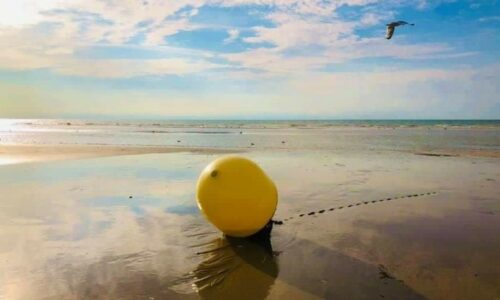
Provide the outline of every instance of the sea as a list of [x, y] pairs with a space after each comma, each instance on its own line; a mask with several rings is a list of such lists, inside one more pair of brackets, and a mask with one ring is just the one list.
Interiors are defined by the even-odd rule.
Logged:
[[136, 120], [132, 121], [120, 120], [104, 121], [98, 120], [50, 119], [0, 119], [0, 145], [60, 145], [149, 146], [228, 148], [286, 149], [325, 150], [398, 150], [433, 149], [500, 150], [500, 120]]

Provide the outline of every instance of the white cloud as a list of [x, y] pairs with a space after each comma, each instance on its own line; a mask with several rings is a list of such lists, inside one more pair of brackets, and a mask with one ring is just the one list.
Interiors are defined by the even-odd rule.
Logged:
[[[74, 37], [71, 33], [75, 30], [68, 27], [56, 28], [52, 35], [46, 35], [30, 28], [20, 29], [8, 29], [0, 30], [0, 45], [4, 50], [0, 52], [0, 69], [22, 70], [37, 69], [49, 69], [60, 74], [78, 76], [102, 78], [120, 78], [149, 75], [156, 75], [175, 74], [180, 75], [201, 72], [218, 66], [207, 61], [207, 57], [198, 54], [198, 58], [194, 57], [193, 53], [175, 51], [171, 50], [164, 53], [172, 53], [173, 58], [141, 59], [92, 59], [75, 57], [74, 52], [81, 46], [87, 45], [84, 41], [74, 41]], [[140, 47], [137, 49], [152, 49]]]
[[192, 30], [199, 28], [199, 26], [192, 24], [185, 19], [179, 19], [181, 20], [168, 21], [164, 21], [159, 24], [155, 26], [150, 28], [146, 35], [146, 45], [154, 46], [158, 45], [162, 45], [166, 44], [165, 41], [165, 37], [176, 34], [181, 31], [185, 31]]
[[161, 59], [149, 60], [127, 59], [91, 60], [68, 61], [56, 67], [55, 71], [62, 74], [100, 78], [116, 78], [131, 77], [151, 75], [164, 75], [168, 74], [175, 75], [181, 75], [200, 72], [216, 66], [205, 62], [190, 61], [185, 59], [175, 58], [171, 59]]
[[228, 37], [224, 40], [224, 43], [230, 43], [234, 41], [239, 37], [240, 33], [241, 32], [237, 29], [230, 29], [226, 32], [228, 33]]
[[310, 17], [306, 18], [294, 15], [282, 13], [276, 13], [269, 16], [269, 19], [275, 22], [276, 27], [255, 27], [256, 36], [243, 39], [247, 42], [252, 43], [270, 43], [276, 46], [278, 50], [283, 50], [287, 48], [298, 46], [302, 47], [310, 45], [321, 45], [328, 46], [338, 41], [344, 36], [352, 34], [354, 27], [354, 23], [350, 22], [345, 22], [334, 20], [327, 22], [320, 19]]
[[41, 10], [53, 9], [59, 6], [63, 2], [60, 0], [39, 0], [35, 1], [31, 0], [17, 0], [13, 1], [5, 0], [0, 2], [0, 27], [4, 26], [9, 27], [21, 27], [30, 24], [34, 24], [42, 20], [43, 16], [40, 13]]
[[496, 21], [500, 21], [500, 16], [487, 16], [489, 17], [485, 17], [479, 18], [480, 23], [481, 22], [487, 22]]
[[386, 11], [382, 12], [368, 12], [363, 15], [360, 20], [360, 25], [369, 27], [372, 26], [379, 24], [383, 21], [387, 21], [393, 19], [395, 14], [394, 12], [390, 11]]
[[164, 75], [168, 74], [177, 75], [182, 75], [190, 73], [198, 73], [218, 66], [208, 62], [203, 58], [195, 59], [186, 57], [182, 57], [154, 59], [90, 59], [76, 58], [72, 56], [72, 50], [65, 48], [48, 48], [36, 49], [36, 47], [30, 48], [22, 48], [6, 49], [0, 53], [0, 69], [26, 70], [48, 68], [60, 74], [78, 76], [101, 78], [123, 78], [150, 75]]
[[[377, 91], [384, 90], [397, 89], [402, 86], [405, 86], [411, 83], [440, 80], [450, 81], [459, 80], [465, 80], [475, 74], [475, 70], [468, 69], [447, 71], [436, 69], [423, 69], [419, 70], [402, 70], [374, 72], [359, 72], [327, 73], [308, 73], [304, 76], [297, 76], [290, 84], [305, 94], [315, 95], [324, 93], [332, 95], [332, 91], [353, 90], [361, 90], [357, 88], [353, 86], [363, 86], [366, 93], [373, 93], [375, 87]], [[352, 87], [353, 89], [347, 87]]]
[[[470, 69], [442, 70], [436, 69], [372, 72], [349, 72], [329, 74], [325, 73], [313, 73], [303, 74], [290, 81], [286, 89], [295, 95], [303, 96], [290, 101], [289, 106], [298, 105], [308, 103], [302, 107], [304, 114], [335, 116], [381, 116], [402, 117], [471, 118], [482, 116], [494, 116], [495, 106], [500, 105], [497, 97], [499, 90], [498, 85], [494, 83], [500, 78], [500, 69], [498, 64], [493, 67]], [[471, 98], [470, 93], [481, 89], [481, 93], [475, 93]]]
[[[385, 41], [383, 23], [395, 17], [398, 6], [409, 5], [421, 10], [437, 4], [426, 1], [390, 0], [382, 2], [373, 0], [184, 0], [169, 1], [161, 0], [60, 0], [0, 1], [0, 68], [17, 70], [46, 69], [62, 75], [100, 78], [130, 78], [140, 76], [202, 74], [211, 81], [209, 91], [197, 88], [164, 92], [141, 90], [129, 91], [106, 89], [92, 92], [62, 87], [55, 94], [53, 89], [33, 86], [0, 86], [0, 103], [8, 105], [12, 115], [27, 116], [24, 112], [47, 114], [70, 114], [74, 111], [92, 114], [153, 115], [162, 111], [174, 115], [220, 116], [241, 114], [280, 113], [315, 115], [355, 115], [364, 112], [400, 113], [426, 110], [446, 111], [461, 107], [474, 107], [476, 114], [483, 114], [498, 104], [498, 66], [492, 69], [468, 69], [442, 70], [430, 68], [419, 70], [401, 70], [396, 66], [380, 64], [370, 72], [353, 71], [335, 74], [335, 63], [348, 63], [354, 59], [386, 57], [402, 60], [417, 60], [459, 58], [478, 54], [474, 52], [460, 52], [445, 42], [412, 44], [401, 34], [397, 40]], [[267, 7], [258, 13], [274, 25], [246, 27], [193, 23], [193, 17], [199, 14], [204, 5], [231, 7], [250, 4]], [[246, 43], [251, 45], [248, 50], [225, 54], [187, 48], [171, 49], [166, 38], [180, 32], [206, 28], [228, 31], [224, 43]], [[141, 52], [159, 53], [146, 59], [114, 58], [111, 54], [98, 60], [82, 55], [82, 50], [126, 45]], [[344, 20], [338, 8], [344, 5], [359, 6], [355, 13]], [[367, 37], [358, 32], [379, 26], [380, 32]], [[480, 22], [497, 21], [497, 16], [479, 18]], [[128, 45], [132, 38], [138, 45]], [[453, 107], [446, 101], [453, 98]]]
[[[246, 4], [267, 5], [275, 8], [265, 17], [275, 25], [271, 27], [258, 26], [244, 29], [253, 31], [254, 35], [241, 38], [242, 28], [229, 28], [226, 43], [243, 41], [257, 47], [262, 44], [273, 45], [273, 48], [260, 48], [224, 55], [231, 63], [247, 69], [282, 74], [315, 70], [331, 64], [366, 57], [393, 57], [403, 59], [421, 59], [471, 55], [466, 53], [456, 53], [446, 44], [428, 44], [410, 45], [403, 42], [397, 43], [386, 42], [382, 35], [376, 38], [362, 38], [356, 34], [356, 29], [377, 25], [393, 16], [393, 11], [376, 11], [372, 8], [365, 10], [358, 20], [344, 21], [335, 12], [342, 5], [362, 6], [377, 1], [367, 0], [343, 0], [339, 1], [309, 0], [183, 0], [172, 1], [152, 0], [145, 1], [127, 0], [71, 0], [67, 1], [47, 0], [2, 1], [3, 14], [13, 16], [26, 9], [27, 14], [17, 22], [5, 17], [3, 27], [0, 20], [0, 46], [5, 50], [0, 53], [0, 67], [10, 69], [28, 69], [47, 68], [66, 74], [103, 77], [126, 77], [143, 75], [200, 72], [215, 67], [213, 63], [208, 62], [210, 55], [199, 55], [195, 62], [192, 58], [187, 59], [182, 55], [175, 55], [167, 60], [128, 61], [124, 60], [89, 60], [75, 56], [79, 49], [100, 45], [122, 45], [138, 35], [143, 37], [142, 48], [147, 49], [167, 45], [165, 38], [179, 32], [199, 29], [210, 24], [195, 24], [191, 20], [203, 5], [237, 6]], [[14, 28], [6, 25], [20, 25]], [[128, 68], [122, 66], [129, 63]]]
[[[437, 69], [407, 70], [399, 70], [375, 72], [347, 72], [330, 74], [319, 72], [308, 72], [269, 82], [265, 90], [252, 90], [252, 93], [232, 89], [210, 91], [171, 91], [139, 90], [129, 89], [125, 92], [111, 88], [86, 90], [85, 88], [75, 89], [62, 89], [55, 94], [52, 90], [29, 85], [23, 87], [19, 86], [7, 88], [7, 93], [0, 93], [0, 101], [5, 113], [19, 117], [45, 117], [70, 116], [76, 112], [80, 114], [132, 116], [136, 117], [158, 115], [207, 117], [275, 115], [289, 114], [307, 116], [353, 117], [360, 116], [372, 117], [381, 116], [402, 117], [471, 118], [485, 116], [496, 117], [494, 107], [500, 105], [497, 95], [500, 91], [497, 83], [500, 78], [500, 64], [484, 68], [465, 68], [445, 71]], [[211, 78], [210, 84], [218, 84], [225, 79], [221, 78]], [[241, 80], [248, 85], [248, 79], [242, 76]], [[259, 87], [267, 82], [258, 82]], [[0, 82], [0, 90], [5, 89]], [[480, 89], [482, 93], [474, 93]]]
[[[419, 59], [440, 58], [463, 57], [477, 54], [472, 52], [462, 53], [455, 53], [452, 48], [444, 44], [423, 44], [421, 45], [389, 44], [383, 38], [377, 39], [362, 39], [348, 38], [330, 41], [326, 39], [317, 38], [316, 42], [325, 42], [318, 45], [323, 47], [319, 54], [313, 55], [309, 55], [305, 54], [301, 55], [288, 56], [284, 54], [289, 49], [299, 44], [296, 40], [292, 38], [283, 40], [279, 37], [279, 42], [283, 46], [275, 48], [261, 48], [249, 50], [241, 53], [228, 54], [223, 56], [231, 62], [246, 68], [276, 73], [304, 73], [312, 70], [316, 70], [334, 63], [342, 63], [354, 59], [370, 57], [389, 57], [401, 59]], [[307, 43], [306, 39], [302, 42]]]

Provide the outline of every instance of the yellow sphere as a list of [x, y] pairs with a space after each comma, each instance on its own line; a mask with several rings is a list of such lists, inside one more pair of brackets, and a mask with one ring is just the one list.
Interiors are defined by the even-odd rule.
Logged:
[[235, 156], [225, 156], [212, 162], [202, 171], [197, 184], [197, 201], [200, 209], [209, 221], [228, 236], [239, 237], [249, 236], [257, 232], [265, 226], [275, 213], [278, 196], [276, 186], [272, 181], [256, 163], [243, 157]]

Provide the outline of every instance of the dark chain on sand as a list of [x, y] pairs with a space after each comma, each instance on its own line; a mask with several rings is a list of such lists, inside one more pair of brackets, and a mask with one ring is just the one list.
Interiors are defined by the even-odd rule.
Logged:
[[[428, 193], [412, 194], [404, 195], [368, 201], [363, 201], [356, 203], [345, 205], [341, 205], [334, 207], [313, 211], [307, 213], [303, 213], [295, 215], [295, 218], [301, 218], [307, 216], [313, 216], [319, 214], [323, 214], [327, 212], [331, 212], [336, 210], [340, 210], [346, 208], [350, 208], [359, 206], [364, 205], [387, 201], [392, 201], [392, 200], [409, 198], [427, 196], [434, 195], [438, 192], [426, 192]], [[280, 220], [272, 220], [272, 223], [276, 225], [281, 225], [288, 221], [294, 219], [294, 216], [293, 216]]]

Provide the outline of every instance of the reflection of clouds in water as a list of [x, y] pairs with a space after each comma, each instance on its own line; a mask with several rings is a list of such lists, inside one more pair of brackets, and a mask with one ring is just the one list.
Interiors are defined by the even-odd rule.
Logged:
[[26, 182], [0, 184], [0, 195], [13, 195], [13, 197], [2, 199], [4, 205], [0, 212], [4, 217], [0, 218], [0, 222], [7, 219], [28, 218], [38, 219], [52, 223], [60, 221], [62, 216], [75, 210], [84, 212], [91, 211], [96, 211], [98, 206], [102, 208], [116, 206], [134, 206], [163, 207], [174, 206], [184, 202], [194, 202], [193, 182], [181, 181], [174, 181], [164, 182], [159, 180], [146, 182], [139, 180], [133, 180], [121, 178], [85, 178], [77, 181], [63, 182], [58, 181], [45, 184], [30, 180]]
[[200, 212], [198, 207], [193, 205], [178, 205], [174, 206], [171, 206], [166, 208], [165, 211], [171, 213], [179, 215], [198, 215]]
[[[148, 155], [107, 157], [99, 158], [89, 158], [82, 160], [73, 160], [55, 161], [48, 163], [34, 163], [22, 165], [11, 165], [3, 166], [0, 170], [0, 177], [6, 181], [13, 183], [20, 181], [35, 181], [38, 183], [50, 184], [56, 182], [61, 182], [78, 181], [82, 179], [100, 177], [100, 179], [143, 179], [145, 183], [160, 178], [166, 181], [188, 181], [197, 177], [198, 171], [207, 161], [200, 156], [196, 156], [155, 154]], [[21, 156], [13, 157], [9, 156], [9, 158], [16, 159]], [[6, 159], [5, 155], [0, 158]]]
[[0, 155], [0, 166], [3, 165], [17, 164], [17, 163], [30, 161], [30, 157], [20, 156], [4, 155]]
[[165, 262], [170, 262], [171, 253], [167, 252], [159, 253], [144, 251], [134, 253], [117, 255], [103, 255], [99, 260], [91, 261], [79, 261], [65, 258], [54, 260], [49, 264], [44, 266], [42, 270], [23, 279], [29, 278], [29, 280], [7, 281], [3, 293], [0, 297], [5, 295], [5, 299], [41, 299], [40, 294], [45, 299], [152, 299], [196, 299], [195, 295], [180, 295], [168, 289], [168, 283], [172, 280], [173, 272], [167, 268]]
[[[152, 166], [168, 170], [155, 174], [174, 178], [180, 164], [186, 164], [186, 160], [197, 161], [197, 157], [181, 158], [167, 155], [163, 160], [126, 157], [57, 162], [48, 164], [19, 165], [0, 168], [0, 177], [5, 180], [0, 185], [0, 195], [13, 195], [3, 200], [0, 216], [0, 256], [2, 289], [0, 296], [9, 299], [34, 299], [44, 295], [50, 298], [88, 298], [95, 294], [123, 299], [127, 295], [142, 296], [149, 287], [153, 296], [162, 290], [159, 285], [166, 286], [164, 278], [186, 271], [187, 260], [180, 227], [197, 221], [196, 215], [181, 215], [165, 210], [170, 206], [179, 208], [180, 204], [193, 199], [193, 180], [168, 179], [160, 177], [155, 180], [135, 177], [138, 169], [145, 168], [144, 174], [151, 171]], [[117, 290], [123, 288], [123, 293]]]
[[156, 197], [139, 196], [139, 197], [132, 198], [120, 196], [107, 196], [103, 197], [98, 197], [90, 199], [86, 199], [86, 204], [95, 207], [100, 207], [123, 206], [130, 207], [137, 206], [155, 206], [159, 203], [163, 203], [165, 200], [164, 198]]
[[[29, 223], [22, 226], [2, 227], [3, 232], [12, 238], [7, 246], [3, 233], [0, 242], [2, 269], [5, 276], [3, 293], [7, 299], [34, 299], [39, 295], [48, 295], [55, 298], [67, 298], [76, 293], [83, 298], [87, 298], [86, 290], [97, 292], [97, 288], [108, 289], [101, 295], [113, 295], [123, 299], [121, 292], [117, 290], [121, 286], [138, 296], [147, 291], [141, 289], [155, 283], [166, 285], [174, 274], [180, 274], [189, 264], [179, 227], [197, 222], [192, 216], [180, 216], [155, 209], [147, 209], [145, 215], [139, 218], [126, 208], [116, 208], [110, 212], [90, 211], [83, 217], [75, 210], [72, 215], [67, 215], [63, 218], [74, 222], [50, 224]], [[152, 294], [160, 291], [151, 289]], [[19, 235], [20, 229], [23, 234]]]

